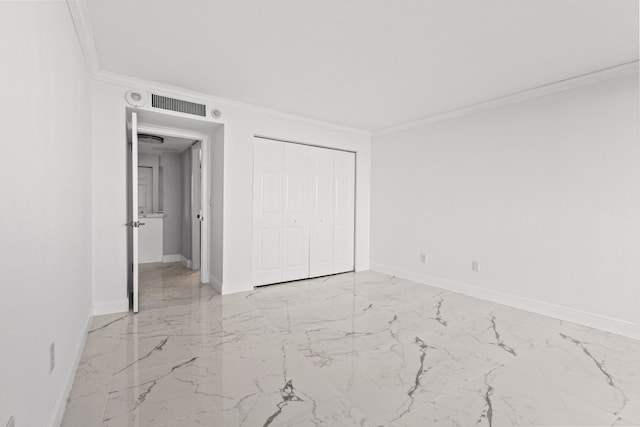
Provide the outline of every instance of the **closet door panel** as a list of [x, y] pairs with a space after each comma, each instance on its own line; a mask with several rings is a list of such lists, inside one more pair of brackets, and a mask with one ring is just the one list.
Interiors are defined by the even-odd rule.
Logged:
[[310, 225], [311, 229], [310, 238], [310, 276], [315, 277], [334, 273], [333, 272], [334, 203], [334, 150], [310, 147], [312, 165], [310, 178], [311, 184], [311, 206]]
[[260, 249], [260, 269], [263, 273], [274, 272], [280, 268], [280, 259], [279, 255], [280, 251], [281, 231], [279, 227], [274, 227], [270, 228], [266, 227], [262, 227], [259, 233]]
[[314, 238], [316, 243], [315, 248], [316, 248], [315, 257], [316, 269], [318, 265], [327, 264], [332, 261], [333, 250], [332, 246], [333, 238], [333, 227], [328, 226], [319, 225], [315, 227], [315, 234]]
[[283, 257], [283, 281], [297, 280], [309, 277], [309, 209], [310, 205], [308, 196], [309, 190], [309, 169], [311, 165], [309, 147], [295, 144], [284, 144], [284, 202], [283, 225], [284, 240]]
[[253, 261], [254, 281], [255, 285], [282, 282], [282, 267], [283, 233], [282, 227], [283, 217], [283, 143], [278, 141], [254, 140], [254, 186], [253, 209]]
[[315, 205], [317, 214], [322, 215], [330, 215], [333, 208], [333, 202], [332, 198], [333, 192], [333, 177], [329, 175], [316, 176], [315, 189], [316, 201]]
[[355, 228], [355, 154], [346, 152], [336, 151], [335, 155], [334, 192], [334, 209], [333, 272], [338, 273], [350, 271], [354, 271], [354, 250]]

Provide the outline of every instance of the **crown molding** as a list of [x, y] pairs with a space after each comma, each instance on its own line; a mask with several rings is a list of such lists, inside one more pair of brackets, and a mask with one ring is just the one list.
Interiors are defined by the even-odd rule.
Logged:
[[449, 111], [402, 124], [374, 131], [371, 132], [372, 137], [382, 136], [405, 131], [441, 121], [449, 120], [484, 111], [557, 93], [613, 79], [638, 73], [639, 60], [618, 65], [577, 76], [507, 95]]
[[151, 92], [160, 92], [165, 95], [180, 98], [188, 98], [217, 106], [224, 105], [255, 114], [302, 123], [324, 129], [353, 133], [368, 136], [372, 135], [369, 131], [287, 113], [274, 109], [213, 96], [179, 87], [149, 80], [137, 78], [107, 71], [101, 69], [89, 17], [89, 11], [85, 0], [66, 0], [67, 5], [77, 34], [90, 75], [95, 80], [120, 85]]
[[100, 66], [92, 30], [90, 24], [89, 13], [86, 1], [74, 0], [66, 0], [66, 3], [83, 53], [89, 72], [92, 77], [96, 76], [100, 70]]
[[101, 70], [90, 23], [88, 7], [85, 0], [66, 0], [67, 5], [91, 76], [95, 80], [151, 92], [160, 92], [165, 95], [180, 98], [186, 98], [217, 106], [228, 106], [243, 111], [305, 124], [324, 129], [353, 133], [373, 137], [387, 135], [412, 129], [434, 123], [449, 120], [484, 111], [605, 81], [637, 73], [639, 64], [638, 60], [584, 74], [467, 106], [397, 125], [373, 131], [364, 130], [347, 126], [301, 116], [234, 100], [213, 96], [176, 86]]

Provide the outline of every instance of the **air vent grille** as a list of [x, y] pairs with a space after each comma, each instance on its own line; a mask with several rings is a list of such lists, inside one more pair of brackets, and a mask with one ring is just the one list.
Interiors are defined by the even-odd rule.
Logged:
[[200, 116], [205, 117], [206, 115], [206, 105], [176, 99], [158, 95], [152, 93], [152, 107]]

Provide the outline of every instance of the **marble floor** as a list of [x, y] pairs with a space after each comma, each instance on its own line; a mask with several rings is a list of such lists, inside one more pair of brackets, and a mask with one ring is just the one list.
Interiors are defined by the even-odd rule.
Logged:
[[640, 426], [640, 342], [630, 339], [373, 272], [351, 273], [269, 287], [245, 293], [221, 296], [198, 282], [198, 275], [177, 264], [156, 264], [141, 268], [141, 311], [137, 315], [123, 314], [94, 317], [62, 426], [451, 426]]

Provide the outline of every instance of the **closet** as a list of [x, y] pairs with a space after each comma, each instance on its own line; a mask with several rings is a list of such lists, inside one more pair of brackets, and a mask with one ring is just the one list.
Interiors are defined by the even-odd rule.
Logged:
[[254, 286], [302, 279], [350, 271], [354, 271], [355, 191], [355, 153], [260, 138], [256, 137], [254, 141], [253, 251]]

